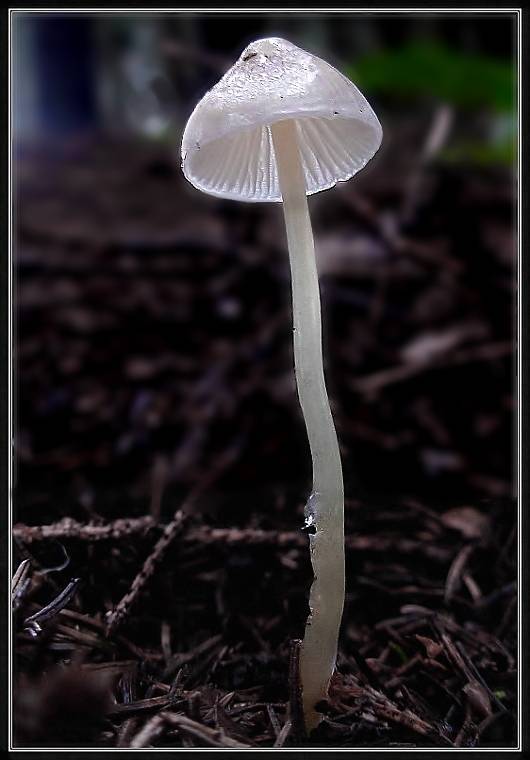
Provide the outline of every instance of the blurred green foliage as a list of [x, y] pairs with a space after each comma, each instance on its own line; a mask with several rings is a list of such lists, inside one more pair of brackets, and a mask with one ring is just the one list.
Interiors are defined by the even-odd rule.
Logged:
[[516, 145], [514, 139], [510, 140], [504, 139], [505, 140], [475, 141], [461, 141], [449, 146], [441, 151], [440, 156], [444, 161], [451, 163], [464, 163], [466, 162], [486, 166], [499, 164], [511, 167], [514, 163], [516, 155]]
[[435, 98], [465, 108], [485, 107], [500, 112], [513, 111], [515, 99], [515, 67], [511, 61], [504, 61], [481, 55], [467, 54], [450, 48], [438, 42], [423, 40], [409, 43], [398, 49], [377, 52], [365, 56], [349, 67], [348, 74], [362, 89], [402, 98]]
[[515, 64], [511, 61], [500, 60], [483, 55], [463, 53], [436, 41], [422, 40], [408, 43], [397, 49], [380, 51], [366, 55], [347, 68], [347, 74], [363, 91], [379, 93], [392, 101], [433, 101], [445, 102], [464, 112], [483, 111], [490, 114], [491, 129], [487, 139], [457, 141], [445, 148], [440, 155], [441, 159], [453, 162], [468, 162], [484, 165], [500, 164], [513, 165], [516, 147], [516, 121], [515, 117], [516, 89]]

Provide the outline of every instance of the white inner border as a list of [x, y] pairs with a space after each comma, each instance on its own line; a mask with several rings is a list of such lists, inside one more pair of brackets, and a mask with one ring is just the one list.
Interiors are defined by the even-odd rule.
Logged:
[[[308, 752], [452, 752], [502, 752], [520, 753], [522, 749], [522, 638], [521, 634], [522, 614], [522, 431], [522, 298], [523, 283], [521, 277], [522, 249], [522, 107], [521, 55], [522, 51], [522, 8], [420, 8], [416, 7], [398, 8], [271, 8], [177, 8], [29, 8], [8, 9], [8, 102], [9, 106], [8, 127], [8, 428], [7, 432], [8, 512], [7, 550], [8, 562], [7, 588], [8, 620], [8, 747], [11, 752], [129, 752]], [[147, 748], [143, 749], [119, 748], [52, 748], [13, 748], [12, 703], [13, 690], [12, 651], [13, 637], [11, 603], [11, 580], [13, 573], [12, 543], [14, 434], [13, 424], [13, 261], [12, 136], [12, 23], [16, 13], [57, 14], [74, 13], [78, 15], [109, 14], [209, 14], [237, 13], [241, 15], [281, 13], [286, 14], [389, 14], [409, 14], [425, 15], [438, 14], [515, 15], [517, 24], [517, 120], [518, 128], [517, 151], [517, 261], [516, 265], [517, 351], [516, 406], [518, 411], [516, 429], [517, 470], [516, 474], [518, 526], [517, 554], [518, 560], [517, 591], [518, 631], [517, 662], [518, 672], [517, 747], [473, 748], [446, 749], [433, 747], [403, 748], [335, 748], [256, 748], [235, 750], [231, 748]]]

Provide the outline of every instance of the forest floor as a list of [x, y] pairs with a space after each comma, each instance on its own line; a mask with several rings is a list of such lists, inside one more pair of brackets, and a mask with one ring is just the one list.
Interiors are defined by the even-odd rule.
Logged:
[[279, 207], [216, 201], [189, 189], [162, 148], [88, 140], [55, 151], [25, 153], [17, 161], [16, 387], [17, 391], [13, 606], [16, 746], [116, 748], [472, 747], [515, 746], [517, 729], [517, 515], [513, 492], [513, 204], [511, 180], [500, 171], [420, 164], [403, 186], [401, 169], [374, 171], [311, 201], [321, 276], [327, 377], [343, 457], [346, 491], [347, 594], [336, 670], [318, 729], [306, 737], [300, 712], [297, 643], [303, 635], [312, 576], [302, 511], [310, 486], [310, 463], [293, 379], [288, 269]]

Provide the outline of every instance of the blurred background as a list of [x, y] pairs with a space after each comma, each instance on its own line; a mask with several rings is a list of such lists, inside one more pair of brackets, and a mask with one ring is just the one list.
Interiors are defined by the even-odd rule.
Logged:
[[186, 184], [179, 167], [179, 144], [184, 125], [197, 100], [217, 81], [249, 41], [260, 36], [281, 35], [327, 59], [353, 79], [370, 100], [385, 130], [382, 150], [354, 180], [311, 199], [322, 288], [327, 379], [343, 454], [347, 491], [352, 498], [417, 496], [429, 501], [507, 497], [513, 493], [515, 132], [515, 21], [505, 15], [261, 14], [15, 14], [13, 33], [13, 100], [17, 237], [16, 249], [18, 505], [26, 520], [40, 520], [45, 509], [85, 514], [145, 508], [157, 481], [170, 505], [208, 470], [225, 447], [238, 447], [229, 485], [257, 511], [268, 510], [279, 494], [298, 497], [310, 480], [309, 458], [293, 380], [288, 266], [281, 208], [271, 204], [241, 204], [209, 198]]
[[[289, 268], [281, 206], [224, 201], [200, 193], [185, 181], [180, 169], [180, 139], [193, 107], [254, 38], [280, 35], [333, 63], [359, 86], [379, 117], [384, 133], [381, 150], [353, 180], [309, 199], [321, 282], [326, 377], [343, 458], [346, 497], [347, 593], [339, 656], [339, 672], [359, 675], [360, 653], [410, 708], [444, 730], [457, 747], [513, 744], [516, 697], [516, 520], [515, 507], [516, 79], [515, 16], [497, 13], [397, 14], [76, 14], [15, 12], [12, 37], [15, 236], [15, 518], [16, 561], [31, 557], [34, 572], [28, 612], [46, 604], [75, 576], [83, 581], [58, 632], [44, 640], [21, 634], [17, 668], [30, 675], [80, 659], [99, 669], [134, 658], [135, 675], [120, 680], [112, 697], [121, 704], [169, 692], [181, 663], [186, 663], [181, 688], [247, 689], [239, 699], [286, 702], [289, 641], [303, 634], [312, 573], [303, 533], [303, 506], [311, 487], [311, 462], [294, 382]], [[84, 699], [69, 702], [68, 690], [59, 678], [57, 702], [30, 682], [21, 692], [20, 741], [35, 744], [74, 741], [127, 747], [117, 719], [96, 738], [89, 736]], [[199, 487], [204, 487], [189, 509], [196, 528], [178, 540], [121, 627], [128, 639], [104, 636], [106, 616], [124, 596], [176, 509]], [[468, 735], [467, 677], [451, 662], [425, 662], [416, 632], [437, 638], [432, 619], [449, 626], [449, 633], [480, 669], [496, 712]], [[397, 727], [384, 734], [375, 718], [327, 738], [331, 746], [425, 741]], [[62, 523], [42, 541], [28, 526], [48, 525], [67, 517], [102, 528], [118, 518], [142, 518], [99, 542]], [[238, 728], [264, 747], [276, 741], [268, 718], [255, 711], [255, 729]], [[83, 694], [82, 681], [74, 680], [71, 693]], [[202, 716], [211, 714], [206, 690]], [[62, 716], [48, 718], [54, 703]]]

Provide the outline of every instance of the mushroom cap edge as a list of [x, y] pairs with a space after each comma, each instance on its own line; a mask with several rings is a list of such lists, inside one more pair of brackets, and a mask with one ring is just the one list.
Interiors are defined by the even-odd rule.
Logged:
[[215, 196], [250, 202], [277, 202], [282, 201], [276, 167], [270, 125], [284, 119], [294, 119], [297, 124], [300, 154], [306, 180], [306, 191], [308, 195], [333, 187], [338, 182], [346, 181], [362, 169], [379, 148], [382, 138], [382, 127], [367, 100], [353, 83], [327, 62], [280, 38], [266, 38], [251, 43], [221, 79], [198, 103], [186, 124], [181, 145], [182, 170], [187, 180], [198, 189]]

